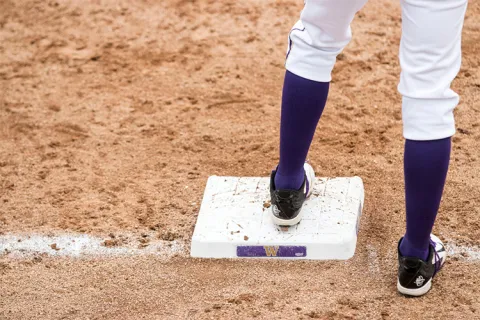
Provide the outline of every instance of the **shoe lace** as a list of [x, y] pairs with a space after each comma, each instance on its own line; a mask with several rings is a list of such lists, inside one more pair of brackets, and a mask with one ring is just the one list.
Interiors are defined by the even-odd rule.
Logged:
[[430, 246], [431, 244], [434, 250], [435, 258], [435, 262], [434, 267], [435, 265], [435, 270], [434, 275], [440, 270], [442, 266], [441, 262], [442, 262], [440, 257], [436, 249], [436, 242], [435, 242], [432, 240], [430, 240]]

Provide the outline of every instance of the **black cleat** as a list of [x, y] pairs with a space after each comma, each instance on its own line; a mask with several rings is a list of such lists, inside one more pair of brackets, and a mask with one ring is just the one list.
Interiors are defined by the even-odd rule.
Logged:
[[304, 164], [305, 175], [305, 179], [303, 184], [299, 190], [276, 190], [274, 182], [276, 171], [272, 171], [270, 183], [271, 206], [272, 218], [274, 223], [280, 226], [292, 226], [298, 224], [302, 217], [302, 211], [301, 211], [304, 201], [310, 196], [315, 176], [313, 168], [307, 163]]
[[[397, 288], [400, 293], [411, 296], [421, 296], [427, 293], [431, 289], [433, 277], [439, 272], [445, 262], [446, 256], [446, 251], [442, 241], [432, 234], [430, 238], [429, 255], [427, 261], [414, 257], [408, 257], [402, 256], [398, 248], [398, 257], [399, 263]], [[400, 239], [398, 246], [399, 246], [401, 241]]]

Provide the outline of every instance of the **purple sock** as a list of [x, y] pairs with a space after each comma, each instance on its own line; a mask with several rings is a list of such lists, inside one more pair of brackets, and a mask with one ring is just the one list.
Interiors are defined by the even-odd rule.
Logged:
[[449, 164], [451, 145], [451, 137], [446, 139], [427, 141], [420, 141], [406, 140], [404, 158], [405, 189], [407, 225], [405, 236], [400, 245], [400, 251], [402, 255], [416, 257], [425, 260], [428, 258], [430, 236], [439, 207], [446, 179]]
[[275, 185], [277, 189], [293, 189], [298, 190], [302, 185], [304, 181], [304, 171], [303, 166], [318, 123], [326, 103], [329, 89], [329, 82], [317, 82], [305, 79], [287, 71], [285, 76], [282, 99], [280, 142], [280, 160], [275, 179]]

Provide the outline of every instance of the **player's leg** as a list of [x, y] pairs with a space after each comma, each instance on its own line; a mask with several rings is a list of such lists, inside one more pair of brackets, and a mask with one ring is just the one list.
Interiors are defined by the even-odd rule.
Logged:
[[337, 56], [349, 42], [351, 38], [350, 24], [356, 12], [364, 5], [367, 0], [307, 0], [300, 19], [292, 29], [289, 35], [289, 41], [286, 64], [287, 71], [285, 77], [282, 99], [280, 142], [280, 160], [277, 169], [272, 173], [271, 182], [272, 209], [274, 222], [281, 225], [292, 225], [300, 222], [302, 205], [310, 191], [314, 176], [313, 170], [305, 161], [317, 125], [326, 103], [331, 75]]
[[402, 16], [403, 20], [400, 59], [402, 70], [399, 90], [403, 97], [403, 113], [405, 145], [404, 166], [405, 182], [407, 225], [405, 236], [399, 244], [399, 254], [400, 260], [398, 289], [403, 293], [411, 295], [423, 295], [430, 289], [432, 276], [441, 268], [445, 258], [445, 251], [443, 245], [438, 238], [432, 238], [431, 233], [440, 203], [448, 169], [451, 145], [451, 137], [455, 131], [453, 111], [459, 100], [458, 95], [449, 87], [460, 69], [461, 59], [461, 36], [467, 0], [402, 0]]

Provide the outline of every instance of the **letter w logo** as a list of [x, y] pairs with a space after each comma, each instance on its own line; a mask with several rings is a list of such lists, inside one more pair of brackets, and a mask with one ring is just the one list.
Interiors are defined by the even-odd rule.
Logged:
[[271, 257], [276, 257], [279, 247], [277, 246], [264, 246], [265, 251], [266, 255], [266, 256]]

